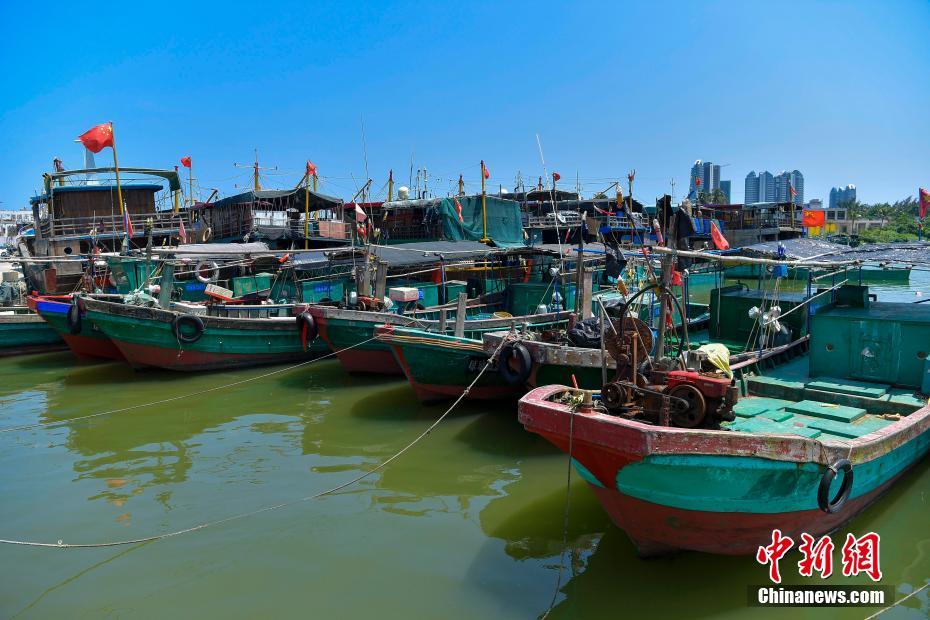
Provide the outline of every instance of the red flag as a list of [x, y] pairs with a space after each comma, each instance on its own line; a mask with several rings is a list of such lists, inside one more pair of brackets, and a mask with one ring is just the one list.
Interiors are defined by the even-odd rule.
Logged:
[[183, 217], [180, 217], [179, 228], [179, 237], [182, 243], [187, 243], [187, 237], [186, 232], [183, 221]]
[[490, 174], [488, 169], [485, 165], [483, 161], [481, 162], [482, 168], [482, 172], [485, 179], [489, 179], [490, 178]]
[[464, 223], [464, 221], [462, 213], [462, 207], [460, 202], [458, 198], [454, 198], [454, 205], [460, 222]]
[[552, 175], [553, 181], [556, 182], [560, 180], [561, 178], [560, 174], [557, 172], [553, 172]]
[[825, 211], [819, 210], [808, 210], [804, 209], [802, 213], [802, 227], [819, 227], [825, 225]]
[[185, 156], [180, 159], [180, 163], [185, 167], [190, 168], [192, 167], [192, 161], [191, 156]]
[[670, 282], [671, 286], [683, 286], [683, 274], [678, 271], [673, 269]]
[[696, 178], [695, 181], [696, 186], [699, 187], [700, 187], [701, 183], [702, 183], [700, 178]]
[[308, 160], [306, 166], [306, 173], [308, 177], [315, 176], [317, 175], [317, 168], [315, 164]]
[[79, 136], [79, 139], [86, 148], [94, 153], [98, 153], [105, 147], [114, 147], [112, 124], [108, 123], [104, 123], [94, 127]]
[[793, 186], [789, 183], [788, 186], [789, 192], [792, 198], [796, 197], [797, 193]]
[[358, 222], [364, 222], [367, 216], [363, 209], [362, 209], [360, 205], [356, 204], [355, 207], [355, 220]]
[[930, 190], [919, 188], [919, 211], [921, 219], [925, 217], [927, 212], [930, 207]]
[[719, 250], [726, 250], [730, 248], [730, 245], [717, 226], [715, 221], [711, 220], [711, 236], [715, 247]]

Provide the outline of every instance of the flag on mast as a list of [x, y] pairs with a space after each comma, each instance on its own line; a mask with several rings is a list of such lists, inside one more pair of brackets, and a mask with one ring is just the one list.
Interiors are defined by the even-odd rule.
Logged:
[[94, 127], [82, 134], [78, 138], [87, 149], [93, 153], [99, 153], [104, 147], [114, 147], [113, 130], [111, 123], [103, 123]]
[[130, 216], [129, 215], [128, 209], [124, 209], [123, 213], [123, 217], [124, 229], [128, 237], [134, 237], [134, 231]]
[[190, 168], [192, 167], [192, 160], [191, 156], [185, 156], [180, 159], [180, 163], [185, 167]]
[[919, 188], [919, 208], [920, 218], [923, 219], [926, 215], [927, 211], [930, 210], [930, 190]]

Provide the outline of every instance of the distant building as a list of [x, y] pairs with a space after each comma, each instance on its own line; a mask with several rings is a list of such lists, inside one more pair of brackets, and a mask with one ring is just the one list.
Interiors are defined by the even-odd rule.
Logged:
[[31, 224], [33, 220], [33, 214], [31, 210], [0, 210], [0, 247], [8, 245], [12, 243], [14, 238], [20, 230]]
[[[776, 176], [767, 171], [758, 172], [752, 171], [746, 176], [745, 182], [744, 203], [748, 204], [778, 202], [793, 202], [798, 205], [804, 205], [804, 179], [800, 171], [794, 170], [790, 172], [783, 172]], [[789, 183], [794, 188], [796, 195], [790, 199]]]
[[726, 198], [726, 204], [732, 204], [731, 195], [731, 180], [720, 180], [720, 189], [724, 194]]
[[844, 187], [835, 187], [831, 189], [829, 197], [829, 208], [834, 209], [845, 202], [856, 201], [857, 197], [855, 185], [849, 184]]
[[[693, 200], [697, 198], [700, 193], [710, 194], [716, 190], [722, 190], [724, 181], [721, 181], [721, 165], [714, 164], [711, 162], [703, 162], [697, 159], [691, 169], [688, 197]], [[725, 181], [728, 185], [730, 181]], [[725, 192], [728, 196], [730, 192]]]
[[[804, 205], [804, 181], [803, 176], [797, 169], [790, 172], [784, 171], [775, 177], [775, 200], [778, 202], [793, 202], [799, 205]], [[794, 196], [791, 195], [791, 188], [794, 188]]]
[[804, 207], [810, 210], [823, 210], [823, 203], [821, 199], [811, 199]]

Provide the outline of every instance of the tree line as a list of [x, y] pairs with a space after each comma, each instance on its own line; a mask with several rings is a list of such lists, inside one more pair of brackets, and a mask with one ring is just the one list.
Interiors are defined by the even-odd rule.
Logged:
[[861, 240], [867, 242], [883, 242], [912, 241], [918, 239], [918, 225], [919, 203], [913, 196], [891, 203], [885, 202], [869, 204], [854, 200], [840, 201], [837, 206], [846, 210], [846, 219], [851, 222], [850, 231], [856, 233], [856, 221], [864, 219], [876, 219], [881, 221], [880, 227], [863, 229], [858, 232]]

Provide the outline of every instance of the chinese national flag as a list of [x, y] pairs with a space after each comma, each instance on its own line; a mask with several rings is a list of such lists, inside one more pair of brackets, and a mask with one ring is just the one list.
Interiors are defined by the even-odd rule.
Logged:
[[192, 160], [191, 156], [186, 156], [181, 158], [180, 162], [184, 167], [191, 168], [192, 164]]
[[711, 221], [711, 236], [715, 247], [719, 250], [726, 250], [730, 248], [730, 245], [721, 232], [714, 221]]
[[926, 215], [928, 210], [930, 210], [930, 190], [919, 188], [919, 208], [920, 218], [923, 219]]
[[558, 172], [553, 172], [552, 175], [553, 181], [557, 182], [558, 181], [562, 178]]
[[482, 172], [485, 179], [489, 179], [490, 178], [490, 174], [488, 169], [482, 162]]
[[825, 212], [818, 210], [804, 210], [802, 218], [802, 227], [820, 227], [825, 225]]
[[315, 164], [311, 161], [307, 161], [306, 168], [306, 173], [308, 177], [315, 176], [317, 175], [317, 168]]
[[695, 178], [695, 183], [697, 187], [700, 187], [702, 182], [700, 178]]
[[789, 192], [792, 198], [796, 197], [797, 193], [793, 186], [789, 183], [788, 186]]
[[79, 139], [86, 148], [94, 153], [98, 153], [105, 147], [114, 147], [113, 130], [110, 123], [104, 123], [94, 127], [79, 136]]

